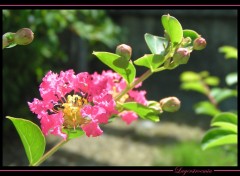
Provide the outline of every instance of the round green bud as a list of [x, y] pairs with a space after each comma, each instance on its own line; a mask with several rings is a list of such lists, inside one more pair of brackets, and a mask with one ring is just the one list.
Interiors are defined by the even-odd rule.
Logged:
[[170, 112], [175, 112], [179, 110], [181, 105], [181, 103], [179, 99], [175, 97], [166, 97], [168, 98], [164, 98], [160, 100], [160, 107], [161, 107], [163, 111]]
[[117, 46], [116, 50], [116, 54], [120, 55], [121, 56], [127, 60], [130, 60], [132, 53], [132, 48], [129, 46], [125, 44], [120, 44], [122, 45]]
[[196, 50], [201, 50], [205, 48], [207, 44], [206, 40], [204, 38], [200, 37], [198, 38], [196, 38], [193, 43], [193, 49]]
[[20, 29], [16, 32], [14, 40], [16, 44], [21, 45], [26, 45], [30, 44], [33, 41], [34, 37], [34, 33], [30, 30], [32, 29], [27, 28], [24, 28]]
[[190, 57], [190, 51], [189, 53], [188, 49], [184, 48], [178, 48], [175, 52], [173, 56], [173, 61], [177, 64], [186, 64], [188, 61]]

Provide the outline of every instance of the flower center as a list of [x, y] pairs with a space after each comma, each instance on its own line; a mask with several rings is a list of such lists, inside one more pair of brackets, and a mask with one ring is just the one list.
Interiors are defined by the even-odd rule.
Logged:
[[63, 113], [64, 122], [63, 124], [64, 128], [72, 129], [72, 127], [75, 131], [76, 127], [80, 127], [81, 125], [89, 123], [91, 120], [86, 117], [82, 117], [80, 111], [82, 107], [88, 103], [87, 99], [81, 96], [77, 95], [68, 95], [66, 100], [67, 101], [59, 105], [58, 103], [57, 107], [59, 112], [60, 109]]

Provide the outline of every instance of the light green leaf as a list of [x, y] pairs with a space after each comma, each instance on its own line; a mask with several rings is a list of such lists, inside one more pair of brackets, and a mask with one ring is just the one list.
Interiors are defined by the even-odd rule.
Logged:
[[107, 52], [93, 52], [94, 56], [95, 55], [105, 64], [118, 73], [125, 79], [128, 84], [132, 83], [135, 78], [136, 74], [136, 70], [132, 62], [127, 60], [116, 54], [111, 53]]
[[164, 27], [164, 28], [169, 36], [173, 46], [174, 46], [178, 44], [182, 41], [183, 37], [183, 32], [182, 27], [178, 20], [174, 17], [169, 15], [163, 15], [161, 19], [162, 23]]
[[203, 101], [201, 102], [200, 102], [195, 105], [194, 104], [195, 113], [198, 114], [203, 114], [213, 116], [221, 112], [214, 106], [214, 105], [207, 101]]
[[237, 90], [235, 90], [224, 88], [212, 88], [211, 92], [209, 93], [213, 96], [217, 103], [219, 103], [228, 98], [233, 97], [237, 97]]
[[207, 91], [204, 86], [200, 81], [194, 81], [192, 82], [185, 82], [180, 85], [181, 89], [189, 91], [187, 90], [190, 90], [195, 91], [201, 93], [205, 95], [206, 93], [207, 95]]
[[138, 114], [141, 118], [146, 119], [153, 120], [151, 121], [158, 122], [160, 120], [158, 115], [159, 115], [160, 112], [154, 109], [135, 102], [127, 102], [129, 103], [125, 103], [124, 102], [123, 107], [128, 110], [133, 111]]
[[231, 131], [237, 134], [237, 125], [231, 123], [225, 122], [215, 122], [210, 124], [212, 125], [210, 126], [215, 126], [220, 128], [223, 129], [230, 131]]
[[219, 78], [215, 76], [210, 76], [204, 79], [204, 81], [205, 83], [211, 86], [218, 86], [220, 81], [219, 82]]
[[139, 66], [144, 66], [151, 69], [152, 72], [155, 72], [153, 71], [159, 67], [159, 66], [163, 64], [164, 60], [164, 56], [163, 55], [149, 54], [145, 54], [144, 56], [134, 61], [134, 65], [135, 64]]
[[225, 58], [227, 59], [234, 58], [232, 59], [237, 59], [238, 57], [238, 51], [235, 47], [229, 46], [223, 46], [219, 48], [219, 52], [220, 52], [225, 54]]
[[155, 36], [151, 34], [147, 33], [144, 35], [145, 39], [145, 40], [149, 48], [153, 55], [154, 54], [164, 54], [166, 47], [167, 49], [168, 43], [168, 42], [166, 38]]
[[214, 129], [209, 130], [204, 136], [202, 140], [202, 149], [204, 150], [210, 148], [224, 145], [229, 144], [237, 144], [237, 134], [236, 134], [231, 131], [218, 128], [214, 128]]
[[37, 125], [30, 121], [25, 119], [20, 118], [16, 118], [7, 116], [6, 118], [10, 119], [13, 123], [16, 128], [19, 135], [23, 144], [28, 159], [30, 164], [31, 165], [38, 161], [42, 156], [45, 150], [45, 147], [46, 143], [45, 138], [40, 129]]
[[238, 121], [237, 123], [237, 115], [233, 113], [228, 112], [224, 112], [219, 114], [218, 114], [215, 116], [214, 117], [211, 122], [211, 123], [220, 122], [226, 122], [231, 123], [237, 125]]
[[183, 31], [183, 37], [185, 38], [190, 37], [192, 41], [191, 40], [191, 45], [195, 39], [199, 37], [199, 34], [196, 32], [192, 30], [186, 29], [184, 30]]
[[180, 80], [183, 82], [186, 82], [197, 81], [201, 80], [201, 78], [198, 73], [191, 71], [187, 71], [183, 72], [180, 76]]
[[238, 81], [238, 76], [236, 72], [232, 73], [231, 73], [227, 75], [225, 80], [228, 85], [230, 86], [237, 83]]
[[68, 140], [72, 139], [77, 138], [85, 134], [85, 133], [82, 129], [76, 128], [78, 129], [73, 130], [75, 129], [69, 129], [71, 130], [67, 129], [62, 129], [62, 132], [67, 134], [68, 138], [67, 136], [67, 140]]

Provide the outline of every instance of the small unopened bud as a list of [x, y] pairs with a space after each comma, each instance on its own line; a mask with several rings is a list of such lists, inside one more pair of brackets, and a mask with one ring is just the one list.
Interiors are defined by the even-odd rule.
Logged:
[[34, 33], [28, 28], [23, 28], [21, 29], [16, 32], [14, 40], [16, 44], [21, 45], [27, 45], [31, 43], [33, 41], [34, 37]]
[[184, 48], [178, 48], [177, 51], [176, 50], [173, 56], [173, 61], [177, 64], [186, 64], [188, 61], [190, 57], [190, 51], [189, 53], [188, 49]]
[[117, 46], [116, 50], [116, 54], [120, 55], [121, 56], [127, 60], [130, 60], [132, 53], [132, 48], [129, 46], [125, 44], [120, 44], [122, 45]]
[[164, 98], [160, 100], [160, 107], [161, 107], [163, 111], [170, 112], [175, 112], [179, 110], [180, 108], [181, 103], [179, 99], [175, 97], [166, 97], [168, 98]]
[[200, 37], [198, 38], [196, 38], [193, 43], [193, 49], [196, 50], [201, 50], [205, 48], [207, 44], [206, 40], [204, 38]]

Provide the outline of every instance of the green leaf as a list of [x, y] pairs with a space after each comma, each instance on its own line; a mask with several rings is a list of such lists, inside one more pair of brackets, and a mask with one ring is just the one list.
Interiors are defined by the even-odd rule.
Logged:
[[212, 125], [210, 126], [215, 126], [220, 128], [223, 129], [230, 131], [231, 131], [237, 134], [237, 125], [226, 122], [215, 122], [210, 124]]
[[223, 46], [219, 48], [219, 52], [224, 53], [225, 54], [225, 58], [227, 59], [234, 58], [232, 59], [237, 59], [238, 58], [237, 54], [238, 56], [238, 51], [235, 47], [229, 46]]
[[180, 80], [183, 82], [197, 81], [201, 80], [201, 78], [198, 73], [190, 71], [187, 71], [183, 72], [180, 76]]
[[211, 123], [220, 122], [226, 122], [231, 123], [237, 125], [237, 115], [233, 113], [228, 112], [224, 112], [219, 114], [218, 114], [215, 116], [214, 117], [211, 122]]
[[226, 130], [218, 128], [214, 128], [214, 129], [209, 130], [204, 136], [202, 140], [202, 149], [204, 150], [210, 148], [224, 145], [229, 144], [237, 144], [237, 134], [234, 133], [228, 130]]
[[188, 90], [186, 91], [190, 90], [198, 92], [204, 94], [204, 95], [207, 94], [207, 91], [204, 86], [200, 81], [196, 81], [194, 82], [185, 82], [181, 84], [180, 88], [184, 90]]
[[213, 88], [210, 93], [213, 96], [217, 103], [219, 103], [228, 98], [233, 97], [237, 97], [237, 90], [235, 90], [224, 88]]
[[159, 66], [163, 64], [164, 60], [164, 56], [163, 55], [149, 54], [145, 54], [144, 56], [134, 61], [134, 65], [135, 64], [139, 66], [144, 66], [151, 69], [152, 72], [155, 72], [153, 71], [159, 67]]
[[214, 105], [207, 101], [203, 101], [201, 102], [200, 102], [195, 105], [194, 104], [195, 113], [198, 114], [203, 114], [213, 116], [221, 112], [214, 106]]
[[159, 115], [160, 112], [155, 110], [156, 109], [153, 109], [149, 107], [145, 106], [141, 104], [139, 104], [135, 102], [127, 102], [129, 103], [125, 103], [124, 102], [123, 107], [128, 110], [133, 111], [138, 114], [141, 118], [146, 119], [153, 120], [151, 121], [158, 122], [160, 120], [158, 115]]
[[183, 36], [184, 38], [189, 37], [190, 37], [192, 41], [191, 44], [192, 44], [195, 39], [199, 37], [199, 34], [196, 32], [192, 30], [186, 29], [184, 30], [183, 31]]
[[66, 139], [68, 140], [72, 139], [77, 138], [85, 134], [85, 133], [82, 129], [76, 128], [78, 129], [73, 130], [75, 129], [69, 129], [71, 130], [67, 129], [62, 129], [62, 132], [67, 134], [68, 138]]
[[204, 81], [205, 83], [211, 86], [218, 86], [219, 84], [219, 78], [215, 76], [210, 76], [204, 79]]
[[173, 46], [177, 45], [178, 44], [182, 41], [183, 36], [183, 32], [182, 27], [178, 20], [176, 18], [169, 15], [163, 15], [161, 19], [162, 23], [164, 27], [164, 28], [169, 36]]
[[132, 83], [135, 78], [136, 74], [136, 70], [132, 62], [122, 58], [119, 55], [107, 52], [93, 52], [94, 56], [95, 55], [105, 64], [118, 73], [125, 79], [128, 84]]
[[13, 123], [16, 128], [19, 135], [24, 146], [25, 151], [30, 164], [31, 165], [38, 161], [42, 156], [45, 150], [45, 147], [46, 143], [45, 138], [41, 131], [41, 130], [37, 125], [32, 122], [31, 121], [19, 118], [16, 118], [7, 116], [6, 118], [10, 119]]
[[149, 48], [153, 55], [154, 54], [164, 54], [166, 47], [167, 49], [168, 44], [168, 40], [165, 38], [152, 35], [152, 34], [147, 33], [144, 35], [145, 39], [145, 40]]
[[230, 86], [237, 83], [238, 81], [238, 76], [236, 72], [232, 73], [231, 73], [227, 75], [225, 80], [228, 85]]

